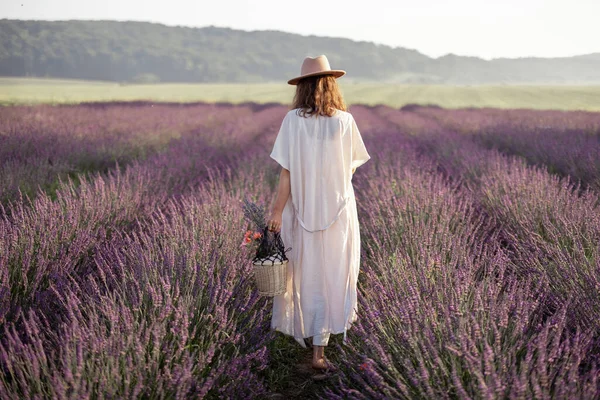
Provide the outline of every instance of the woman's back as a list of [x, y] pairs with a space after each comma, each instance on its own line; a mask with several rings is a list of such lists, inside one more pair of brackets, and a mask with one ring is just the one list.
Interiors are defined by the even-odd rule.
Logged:
[[299, 114], [298, 109], [293, 109], [285, 116], [271, 156], [290, 172], [292, 201], [301, 225], [307, 230], [312, 231], [323, 230], [333, 223], [352, 194], [352, 169], [356, 167], [358, 160], [365, 162], [368, 158], [353, 117], [350, 113], [338, 109], [332, 117], [312, 115], [304, 117]]

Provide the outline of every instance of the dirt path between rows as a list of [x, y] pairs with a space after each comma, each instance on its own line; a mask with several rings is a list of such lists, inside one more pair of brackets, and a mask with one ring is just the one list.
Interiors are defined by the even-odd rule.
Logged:
[[267, 395], [267, 399], [318, 399], [323, 398], [323, 390], [328, 384], [332, 380], [337, 378], [337, 372], [333, 371], [327, 371], [323, 372], [312, 368], [312, 348], [309, 347], [302, 356], [299, 363], [296, 364], [294, 370], [286, 384], [280, 391]]

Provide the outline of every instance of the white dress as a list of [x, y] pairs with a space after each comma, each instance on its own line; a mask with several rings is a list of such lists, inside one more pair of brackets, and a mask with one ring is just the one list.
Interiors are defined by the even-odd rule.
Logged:
[[271, 328], [294, 337], [302, 347], [306, 347], [303, 339], [317, 335], [344, 333], [344, 343], [346, 339], [346, 331], [357, 318], [357, 281], [360, 263], [360, 235], [356, 204], [352, 182], [352, 169], [360, 166], [370, 159], [355, 121], [350, 113], [339, 110], [331, 117], [316, 116], [300, 117], [296, 109], [288, 112], [283, 121], [270, 156], [284, 168], [290, 171], [291, 192], [282, 214], [281, 238], [288, 252], [287, 293], [274, 297]]

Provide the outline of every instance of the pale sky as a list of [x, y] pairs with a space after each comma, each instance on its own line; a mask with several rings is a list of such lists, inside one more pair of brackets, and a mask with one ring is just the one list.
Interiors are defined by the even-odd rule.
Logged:
[[308, 35], [341, 37], [415, 49], [431, 57], [438, 57], [449, 53], [486, 58], [535, 56], [540, 57], [558, 57], [600, 52], [600, 0], [505, 0], [501, 1], [479, 0], [360, 0], [329, 1], [243, 0], [170, 0], [162, 1], [136, 0], [1, 0], [0, 18], [19, 19], [60, 20], [78, 19], [91, 20], [128, 20], [157, 22], [172, 26], [202, 27], [211, 25], [246, 30], [277, 30]]

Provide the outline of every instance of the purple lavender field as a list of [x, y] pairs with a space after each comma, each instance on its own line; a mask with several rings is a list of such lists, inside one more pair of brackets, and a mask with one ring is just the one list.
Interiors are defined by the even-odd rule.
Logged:
[[134, 102], [3, 107], [0, 115], [0, 398], [145, 398], [276, 398], [277, 393], [289, 398], [378, 399], [530, 399], [600, 399], [600, 113], [551, 111], [481, 109], [448, 110], [436, 107], [410, 106], [400, 108], [351, 106], [372, 159], [353, 176], [361, 221], [362, 261], [359, 282], [359, 320], [348, 332], [348, 345], [333, 335], [327, 354], [340, 371], [317, 384], [294, 368], [306, 353], [294, 341], [270, 329], [271, 300], [258, 296], [253, 287], [251, 266], [240, 244], [247, 227], [241, 206], [243, 197], [268, 205], [274, 196], [279, 166], [268, 157], [287, 106], [273, 104], [178, 104]]

